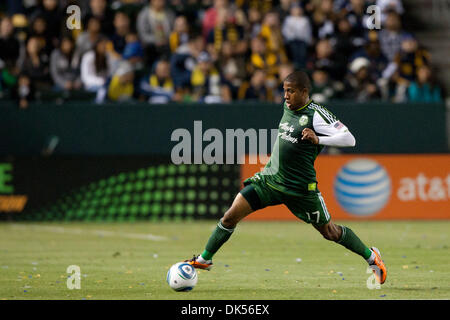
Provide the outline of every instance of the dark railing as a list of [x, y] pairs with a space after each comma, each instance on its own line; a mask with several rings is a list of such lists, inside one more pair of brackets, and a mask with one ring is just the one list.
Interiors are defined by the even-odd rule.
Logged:
[[[194, 121], [202, 121], [203, 132], [210, 128], [216, 128], [225, 134], [225, 129], [277, 129], [282, 113], [282, 105], [255, 102], [224, 104], [177, 104], [153, 105], [138, 102], [132, 103], [96, 104], [84, 101], [68, 101], [56, 103], [32, 103], [28, 109], [20, 110], [14, 102], [2, 100], [0, 104], [0, 155], [38, 155], [48, 149], [55, 154], [64, 155], [168, 155], [177, 142], [171, 141], [171, 136], [174, 130], [184, 128], [190, 131], [193, 140], [194, 128]], [[325, 104], [353, 133], [357, 141], [356, 147], [341, 149], [345, 153], [447, 153], [445, 104], [393, 104], [378, 102], [362, 103], [339, 101]]]

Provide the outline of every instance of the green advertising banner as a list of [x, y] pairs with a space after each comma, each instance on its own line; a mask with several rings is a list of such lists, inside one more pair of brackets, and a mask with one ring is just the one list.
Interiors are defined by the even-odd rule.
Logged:
[[127, 221], [144, 220], [161, 221], [168, 220], [172, 221], [181, 220], [219, 218], [230, 205], [240, 188], [239, 165], [174, 165], [166, 157], [67, 157], [45, 158], [19, 158], [0, 161], [0, 220], [67, 221]]

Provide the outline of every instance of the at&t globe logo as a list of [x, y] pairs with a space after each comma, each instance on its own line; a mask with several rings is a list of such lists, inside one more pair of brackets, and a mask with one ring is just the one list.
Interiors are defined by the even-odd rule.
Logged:
[[334, 190], [337, 201], [347, 212], [360, 216], [370, 216], [381, 210], [387, 203], [391, 194], [391, 181], [385, 169], [375, 161], [370, 159], [361, 158], [353, 160], [344, 165], [338, 173], [334, 183]]

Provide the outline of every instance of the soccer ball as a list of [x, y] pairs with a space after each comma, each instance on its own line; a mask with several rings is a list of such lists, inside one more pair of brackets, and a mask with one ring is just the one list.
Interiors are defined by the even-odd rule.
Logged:
[[189, 291], [193, 289], [197, 283], [198, 279], [197, 273], [194, 267], [188, 263], [184, 262], [180, 262], [173, 265], [168, 271], [166, 280], [170, 287], [176, 291]]

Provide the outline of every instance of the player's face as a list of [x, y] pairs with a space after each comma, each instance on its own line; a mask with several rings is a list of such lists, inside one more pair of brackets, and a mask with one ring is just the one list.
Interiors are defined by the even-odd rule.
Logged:
[[284, 91], [284, 98], [286, 102], [286, 104], [288, 108], [293, 110], [298, 108], [302, 106], [307, 102], [308, 98], [308, 93], [307, 89], [299, 89], [296, 85], [295, 83], [285, 81], [283, 85]]

